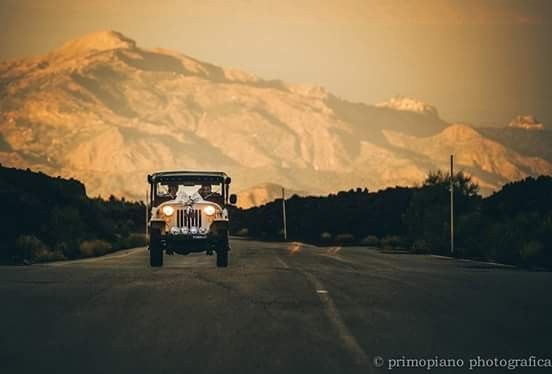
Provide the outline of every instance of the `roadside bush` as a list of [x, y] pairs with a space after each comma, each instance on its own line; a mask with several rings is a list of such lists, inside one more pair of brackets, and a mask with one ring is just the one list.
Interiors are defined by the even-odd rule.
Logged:
[[[488, 227], [489, 217], [484, 216], [480, 211], [475, 211], [462, 216], [458, 217], [457, 224], [455, 229], [456, 233], [455, 252], [455, 256], [476, 259], [486, 259], [492, 256], [491, 247], [487, 242], [486, 238], [490, 237], [490, 233], [485, 230], [482, 230], [482, 228]], [[482, 237], [482, 232], [486, 233], [484, 237]]]
[[382, 239], [381, 238], [380, 244], [382, 248], [389, 249], [395, 249], [399, 248], [404, 247], [404, 241], [398, 236], [387, 236]]
[[36, 237], [32, 235], [22, 235], [17, 238], [16, 242], [17, 256], [20, 259], [24, 259], [32, 261], [46, 257], [49, 254], [50, 250], [41, 240]]
[[335, 241], [336, 243], [344, 245], [351, 244], [353, 243], [355, 238], [354, 237], [352, 234], [348, 233], [342, 233], [344, 234], [339, 234], [335, 236]]
[[81, 257], [89, 257], [100, 256], [105, 254], [111, 251], [112, 247], [108, 242], [101, 240], [93, 240], [89, 241], [82, 241], [79, 248]]
[[33, 259], [33, 262], [43, 262], [58, 261], [65, 260], [66, 258], [63, 254], [62, 252], [56, 251], [51, 251], [47, 252], [42, 252], [37, 256]]
[[431, 253], [431, 249], [429, 245], [426, 241], [422, 239], [417, 239], [419, 240], [415, 240], [411, 247], [411, 251], [412, 253], [421, 254], [426, 254]]
[[379, 240], [376, 236], [370, 235], [361, 240], [361, 245], [376, 247], [380, 245], [380, 241]]
[[62, 254], [65, 258], [72, 259], [79, 257], [80, 253], [80, 249], [78, 244], [74, 241], [60, 241], [55, 244], [54, 248], [54, 252], [58, 252]]
[[241, 229], [237, 231], [235, 235], [238, 236], [247, 236], [249, 235], [249, 231], [248, 228], [241, 228]]
[[134, 248], [139, 247], [146, 246], [147, 244], [147, 239], [145, 234], [141, 233], [132, 233], [125, 238], [120, 241], [120, 245], [119, 248], [122, 249]]
[[[278, 240], [283, 240], [284, 236], [284, 230], [282, 229], [279, 230], [278, 229], [275, 236], [271, 236], [274, 235], [270, 232], [268, 233], [264, 233], [265, 236], [263, 237], [268, 238], [272, 238]], [[288, 235], [289, 237], [289, 233], [288, 231]]]
[[533, 266], [541, 263], [544, 256], [544, 246], [540, 242], [536, 241], [530, 241], [525, 243], [520, 251], [520, 255], [526, 265]]
[[328, 232], [322, 232], [320, 235], [320, 239], [321, 243], [330, 243], [332, 240], [332, 234]]

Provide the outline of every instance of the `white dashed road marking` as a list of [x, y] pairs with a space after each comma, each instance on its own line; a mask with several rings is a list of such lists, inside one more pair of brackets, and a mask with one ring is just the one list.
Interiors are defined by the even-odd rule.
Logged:
[[[372, 372], [372, 366], [370, 365], [370, 361], [367, 355], [361, 347], [355, 337], [346, 325], [339, 312], [337, 307], [324, 286], [319, 279], [311, 273], [300, 269], [298, 269], [307, 279], [311, 283], [319, 297], [325, 312], [329, 320], [335, 328], [336, 332], [346, 349], [352, 354], [356, 364], [366, 366], [368, 374]], [[284, 260], [277, 256], [278, 260], [284, 264], [287, 269], [290, 266], [286, 264]]]
[[277, 255], [276, 258], [277, 260], [282, 266], [283, 267], [287, 269], [289, 269], [289, 265], [285, 262]]

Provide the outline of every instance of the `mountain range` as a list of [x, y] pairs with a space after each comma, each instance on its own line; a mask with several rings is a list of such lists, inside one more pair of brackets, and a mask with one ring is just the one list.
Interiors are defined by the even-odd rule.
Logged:
[[247, 72], [223, 68], [170, 50], [141, 48], [131, 39], [115, 31], [101, 31], [72, 40], [48, 54], [0, 62], [0, 163], [78, 179], [84, 182], [89, 195], [114, 195], [143, 200], [146, 189], [146, 174], [156, 170], [185, 169], [225, 170], [233, 177], [233, 191], [241, 191], [244, 206], [259, 205], [279, 195], [279, 185], [304, 194], [324, 194], [354, 187], [367, 187], [371, 190], [398, 185], [413, 185], [421, 182], [429, 170], [447, 169], [449, 153], [455, 155], [458, 168], [470, 172], [486, 194], [509, 181], [531, 175], [552, 174], [552, 131], [531, 117], [520, 117], [514, 125], [483, 129], [464, 124], [452, 124], [442, 119], [434, 106], [412, 98], [398, 97], [373, 105], [351, 102], [336, 96], [319, 86], [291, 84], [278, 80], [265, 80]]

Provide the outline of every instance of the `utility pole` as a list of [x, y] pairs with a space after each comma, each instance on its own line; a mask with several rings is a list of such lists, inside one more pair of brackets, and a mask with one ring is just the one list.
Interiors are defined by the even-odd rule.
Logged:
[[450, 188], [449, 186], [450, 192], [450, 250], [451, 254], [454, 254], [454, 173], [453, 156], [451, 153], [450, 158]]
[[286, 215], [285, 190], [282, 186], [282, 204], [283, 224], [283, 232], [284, 240], [287, 241], [287, 228]]
[[146, 191], [145, 208], [145, 230], [146, 240], [148, 240], [148, 233], [149, 235], [148, 229], [149, 211], [148, 213], [149, 201], [149, 187]]

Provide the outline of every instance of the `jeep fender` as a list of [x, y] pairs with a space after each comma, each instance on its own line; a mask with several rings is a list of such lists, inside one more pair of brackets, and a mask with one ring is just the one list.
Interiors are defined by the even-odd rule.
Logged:
[[164, 220], [160, 219], [152, 219], [149, 224], [151, 229], [159, 229], [162, 231], [164, 231], [165, 225], [166, 224]]
[[211, 223], [210, 228], [210, 232], [215, 236], [222, 236], [227, 234], [229, 225], [227, 220], [216, 220]]

